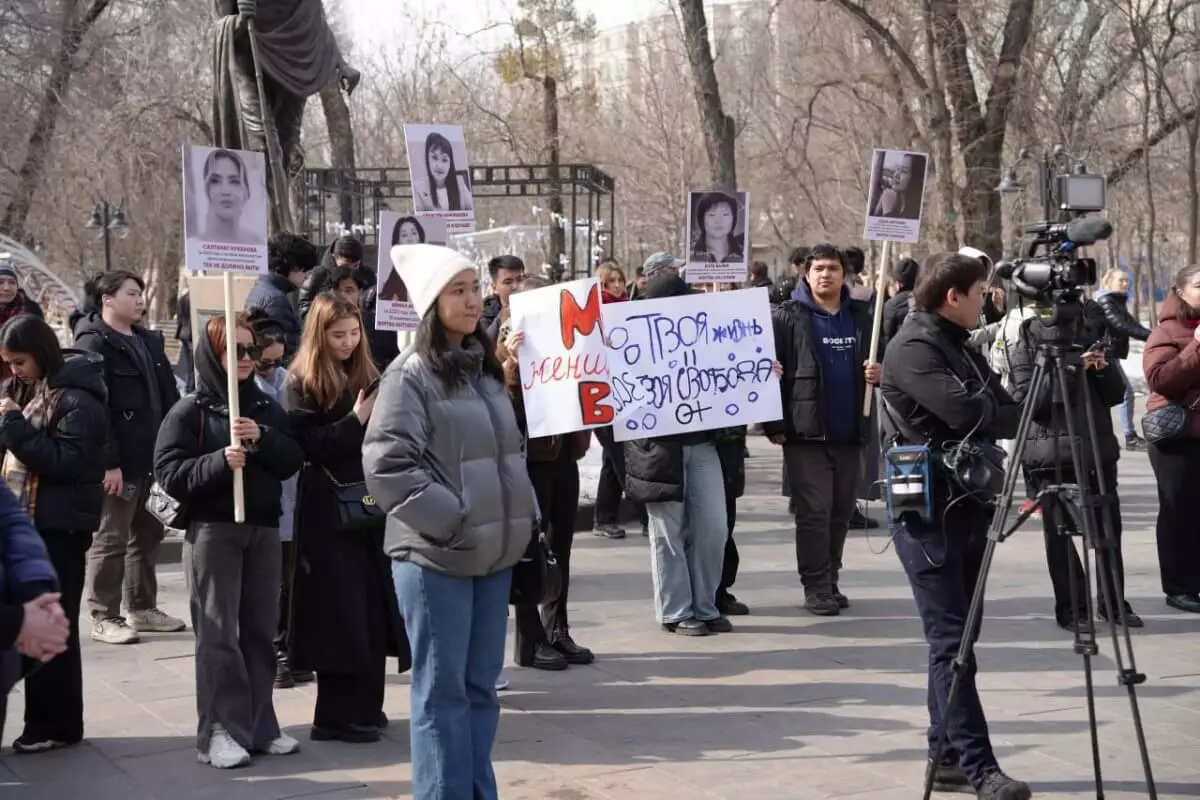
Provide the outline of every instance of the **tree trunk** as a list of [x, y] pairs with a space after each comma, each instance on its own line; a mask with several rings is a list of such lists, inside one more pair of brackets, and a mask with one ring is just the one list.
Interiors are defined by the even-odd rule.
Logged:
[[[358, 194], [346, 181], [356, 167], [356, 148], [349, 109], [339, 83], [339, 79], [336, 75], [321, 89], [320, 96], [330, 141], [331, 168], [344, 170], [342, 190], [339, 199], [339, 214], [342, 224], [348, 228], [365, 215], [365, 209], [356, 214], [355, 198]], [[307, 197], [293, 198], [293, 208], [297, 214], [306, 207]], [[294, 194], [304, 194], [303, 186]]]
[[[563, 224], [565, 217], [560, 172], [561, 150], [558, 85], [555, 78], [545, 74], [542, 79], [543, 97], [543, 119], [546, 159], [549, 166], [550, 184], [548, 194], [548, 204], [551, 215], [549, 231], [549, 261], [552, 268], [557, 271], [563, 266], [562, 256], [566, 251], [566, 229]], [[577, 263], [578, 252], [571, 252], [567, 265], [570, 270], [570, 277], [583, 277], [590, 274], [590, 263], [584, 263], [582, 274]], [[565, 220], [574, 232], [575, 219]]]
[[[950, 134], [951, 120], [945, 101], [945, 93], [937, 67], [937, 59], [931, 56], [929, 60], [929, 97], [931, 102], [923, 104], [928, 108], [928, 129], [931, 134], [931, 168], [937, 192], [941, 214], [929, 222], [929, 203], [922, 214], [933, 228], [934, 234], [932, 238], [946, 251], [954, 251], [958, 249], [956, 202], [953, 161], [953, 146]], [[927, 53], [935, 53], [932, 9], [929, 0], [923, 2], [924, 42]]]
[[76, 14], [77, 0], [62, 0], [62, 18], [58, 51], [40, 100], [37, 114], [28, 141], [24, 160], [18, 172], [17, 183], [0, 224], [0, 229], [19, 242], [25, 238], [25, 227], [35, 194], [40, 185], [50, 153], [60, 111], [76, 66], [74, 60], [88, 31], [109, 5], [111, 0], [92, 0], [82, 16]]
[[707, 154], [715, 189], [732, 192], [737, 190], [735, 151], [736, 130], [734, 120], [724, 112], [711, 49], [709, 45], [707, 23], [702, 0], [679, 0], [685, 46], [693, 76], [694, 91], [701, 118]]

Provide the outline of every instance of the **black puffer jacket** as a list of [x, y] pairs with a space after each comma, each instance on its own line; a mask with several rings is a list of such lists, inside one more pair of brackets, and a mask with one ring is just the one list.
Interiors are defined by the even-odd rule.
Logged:
[[20, 411], [11, 411], [0, 416], [0, 445], [14, 454], [38, 479], [37, 499], [34, 522], [39, 531], [82, 531], [90, 533], [99, 526], [104, 496], [102, 483], [105, 466], [108, 425], [106, 411], [107, 394], [101, 357], [92, 353], [66, 350], [64, 364], [48, 380], [48, 390], [59, 393], [57, 401], [44, 425], [36, 428]]
[[[154, 476], [167, 493], [186, 506], [192, 522], [233, 522], [233, 473], [224, 456], [224, 448], [230, 444], [230, 425], [225, 373], [208, 337], [203, 335], [197, 344], [197, 392], [180, 399], [169, 411], [156, 438]], [[246, 524], [276, 528], [280, 523], [282, 482], [298, 472], [303, 463], [302, 449], [290, 436], [287, 415], [277, 403], [257, 388], [253, 376], [239, 383], [240, 416], [254, 420], [260, 427], [261, 439], [247, 446], [248, 456], [243, 472]]]
[[1105, 335], [1110, 344], [1108, 353], [1110, 359], [1123, 359], [1128, 357], [1130, 338], [1145, 342], [1149, 338], [1150, 330], [1141, 324], [1127, 309], [1128, 295], [1122, 292], [1105, 292], [1097, 295], [1093, 303], [1088, 303], [1089, 321], [1099, 321], [1103, 323]]
[[[338, 267], [332, 255], [327, 252], [319, 265], [309, 273], [298, 292], [297, 309], [301, 323], [305, 320], [314, 300], [321, 292], [331, 288], [330, 281]], [[351, 273], [354, 278], [364, 290], [374, 288], [377, 284], [376, 272], [361, 262]]]
[[[1052, 469], [1058, 464], [1071, 465], [1071, 440], [1067, 433], [1066, 414], [1070, 412], [1080, 449], [1086, 463], [1092, 463], [1092, 452], [1089, 440], [1085, 407], [1078, 393], [1078, 376], [1073, 370], [1067, 377], [1069, 399], [1062, 398], [1056, 375], [1052, 380], [1045, 380], [1036, 398], [1030, 399], [1034, 404], [1034, 416], [1022, 460], [1023, 466], [1031, 470]], [[1110, 408], [1123, 402], [1126, 387], [1118, 364], [1111, 362], [1105, 370], [1088, 372], [1087, 384], [1096, 426], [1102, 468], [1115, 465], [1120, 456], [1120, 447], [1113, 430]], [[1012, 348], [1010, 355], [1013, 400], [1024, 403], [1031, 392], [1037, 341], [1045, 335], [1043, 326], [1036, 317], [1021, 325], [1020, 346]], [[1099, 339], [1103, 333], [1091, 326], [1079, 337], [1085, 346]]]
[[135, 325], [132, 330], [145, 346], [153, 364], [154, 375], [144, 376], [140, 360], [123, 338], [101, 319], [99, 312], [93, 311], [77, 319], [74, 328], [77, 348], [96, 353], [103, 357], [104, 381], [108, 390], [108, 415], [109, 431], [106, 462], [106, 468], [121, 468], [125, 480], [130, 481], [149, 476], [153, 468], [155, 439], [160, 420], [151, 419], [151, 405], [148, 393], [152, 384], [158, 391], [164, 415], [179, 398], [177, 384], [165, 350], [163, 334]]

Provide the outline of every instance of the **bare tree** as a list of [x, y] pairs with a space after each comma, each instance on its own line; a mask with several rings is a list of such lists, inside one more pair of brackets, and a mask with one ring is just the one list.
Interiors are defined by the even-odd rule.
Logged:
[[732, 117], [725, 113], [709, 40], [708, 25], [702, 0], [679, 0], [679, 8], [684, 40], [693, 78], [693, 87], [701, 118], [703, 132], [714, 188], [732, 192], [738, 190], [735, 152], [736, 126]]

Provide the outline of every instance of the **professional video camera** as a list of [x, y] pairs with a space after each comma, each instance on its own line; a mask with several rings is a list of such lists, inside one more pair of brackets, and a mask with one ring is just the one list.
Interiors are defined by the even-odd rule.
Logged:
[[1086, 214], [1101, 211], [1105, 208], [1106, 183], [1104, 175], [1086, 174], [1079, 163], [1073, 174], [1052, 176], [1049, 157], [1041, 164], [1043, 201], [1045, 220], [1022, 226], [1022, 234], [1031, 237], [1026, 256], [998, 263], [996, 277], [1010, 281], [1020, 295], [1036, 301], [1041, 311], [1060, 310], [1064, 316], [1075, 316], [1067, 310], [1077, 310], [1082, 288], [1098, 281], [1095, 259], [1079, 257], [1078, 249], [1109, 238], [1113, 231], [1111, 223], [1101, 218], [1085, 218]]

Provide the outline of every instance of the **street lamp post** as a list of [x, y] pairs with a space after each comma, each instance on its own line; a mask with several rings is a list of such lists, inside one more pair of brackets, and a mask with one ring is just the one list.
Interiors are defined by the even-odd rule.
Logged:
[[114, 209], [107, 200], [98, 202], [85, 228], [98, 231], [104, 242], [104, 272], [112, 271], [111, 235], [115, 234], [122, 239], [129, 235], [129, 226], [125, 213], [120, 206]]

